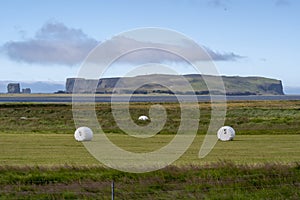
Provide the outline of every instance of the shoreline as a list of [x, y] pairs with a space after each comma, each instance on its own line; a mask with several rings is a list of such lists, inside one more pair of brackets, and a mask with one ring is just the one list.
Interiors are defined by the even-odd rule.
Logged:
[[[62, 103], [72, 103], [73, 100], [78, 100], [81, 102], [95, 102], [99, 103], [104, 102], [111, 102], [112, 100], [112, 95], [104, 94], [77, 94], [73, 96], [73, 94], [0, 94], [0, 102], [4, 103], [7, 102], [29, 102]], [[300, 95], [248, 95], [232, 96], [214, 95], [214, 101], [277, 101], [283, 101], [300, 100]], [[115, 102], [128, 102], [128, 98], [132, 102], [178, 102], [177, 95], [145, 95], [141, 94], [127, 95], [113, 95], [114, 99], [113, 100]], [[195, 102], [195, 96], [189, 95], [178, 95], [182, 101], [187, 102]], [[211, 101], [211, 96], [207, 95], [197, 95], [197, 101], [200, 102]], [[72, 98], [75, 97], [75, 99]], [[226, 99], [223, 98], [226, 97]]]

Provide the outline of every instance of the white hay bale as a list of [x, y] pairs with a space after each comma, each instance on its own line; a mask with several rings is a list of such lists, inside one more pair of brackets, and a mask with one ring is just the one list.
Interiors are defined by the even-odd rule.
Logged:
[[140, 120], [145, 121], [150, 119], [146, 116], [143, 115], [139, 117], [138, 120]]
[[224, 126], [222, 127], [218, 130], [217, 135], [218, 139], [220, 139], [222, 141], [229, 141], [234, 139], [235, 135], [235, 131], [232, 127], [228, 126]]
[[75, 140], [80, 141], [91, 141], [93, 137], [93, 132], [90, 128], [86, 127], [80, 127], [75, 131], [74, 136]]

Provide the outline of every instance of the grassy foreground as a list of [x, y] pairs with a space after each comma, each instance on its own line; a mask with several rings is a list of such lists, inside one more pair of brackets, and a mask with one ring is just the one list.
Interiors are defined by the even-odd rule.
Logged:
[[[218, 142], [210, 154], [202, 160], [197, 157], [201, 145], [210, 119], [210, 103], [199, 103], [201, 115], [198, 134], [193, 143], [183, 156], [171, 166], [155, 172], [139, 174], [133, 174], [125, 173], [106, 168], [91, 156], [80, 142], [74, 141], [73, 134], [75, 129], [72, 117], [72, 109], [70, 104], [44, 104], [22, 103], [0, 104], [0, 199], [110, 199], [110, 184], [114, 179], [116, 187], [116, 199], [243, 199], [300, 199], [300, 101], [241, 101], [228, 103], [228, 110], [225, 123], [234, 127], [237, 133], [235, 140], [231, 142]], [[163, 129], [157, 136], [147, 139], [134, 139], [124, 134], [117, 126], [113, 119], [109, 104], [98, 104], [96, 107], [98, 119], [111, 141], [124, 149], [136, 152], [148, 152], [166, 145], [174, 136], [177, 131], [180, 119], [178, 104], [166, 103], [165, 106], [169, 117]], [[151, 103], [136, 103], [131, 105], [130, 109], [133, 119], [142, 114], [146, 114]]]
[[115, 199], [295, 199], [299, 199], [300, 195], [300, 165], [298, 164], [293, 166], [269, 164], [252, 167], [246, 165], [240, 166], [235, 165], [229, 162], [220, 162], [218, 163], [205, 166], [168, 167], [158, 171], [141, 174], [129, 174], [99, 167], [82, 167], [66, 166], [57, 168], [29, 167], [0, 167], [0, 199], [110, 199], [111, 195], [111, 183], [113, 179], [115, 183]]

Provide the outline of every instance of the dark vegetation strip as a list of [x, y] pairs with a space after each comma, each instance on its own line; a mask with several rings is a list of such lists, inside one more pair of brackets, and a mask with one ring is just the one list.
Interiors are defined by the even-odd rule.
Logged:
[[131, 174], [101, 167], [95, 167], [64, 166], [48, 168], [44, 167], [20, 167], [4, 166], [0, 167], [0, 199], [74, 199], [82, 198], [87, 199], [109, 199], [111, 181], [115, 180], [115, 190], [117, 199], [201, 199], [205, 198], [214, 199], [300, 199], [300, 163], [294, 163], [293, 165], [271, 164], [267, 164], [255, 166], [245, 165], [237, 165], [230, 162], [219, 162], [205, 166], [193, 166], [179, 167], [171, 166], [161, 170], [153, 172], [140, 174]]

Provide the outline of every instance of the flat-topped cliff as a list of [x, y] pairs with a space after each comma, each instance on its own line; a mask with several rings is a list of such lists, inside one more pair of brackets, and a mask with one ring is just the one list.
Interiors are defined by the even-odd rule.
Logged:
[[[113, 93], [122, 94], [129, 94], [133, 93], [138, 94], [153, 94], [157, 93], [174, 94], [172, 93], [181, 94], [193, 94], [192, 88], [197, 95], [222, 94], [224, 90], [216, 88], [208, 90], [206, 83], [209, 82], [210, 84], [218, 81], [221, 78], [216, 76], [193, 74], [183, 75], [184, 79], [178, 75], [154, 74], [151, 75], [144, 75], [133, 77], [111, 78], [105, 78], [97, 80], [77, 78], [68, 78], [66, 82], [66, 93], [94, 93], [109, 94]], [[226, 95], [284, 95], [282, 83], [280, 80], [262, 77], [250, 77], [228, 76], [221, 76], [225, 87]], [[186, 79], [191, 87], [187, 87], [187, 84], [183, 83]], [[76, 90], [73, 90], [75, 86]]]

